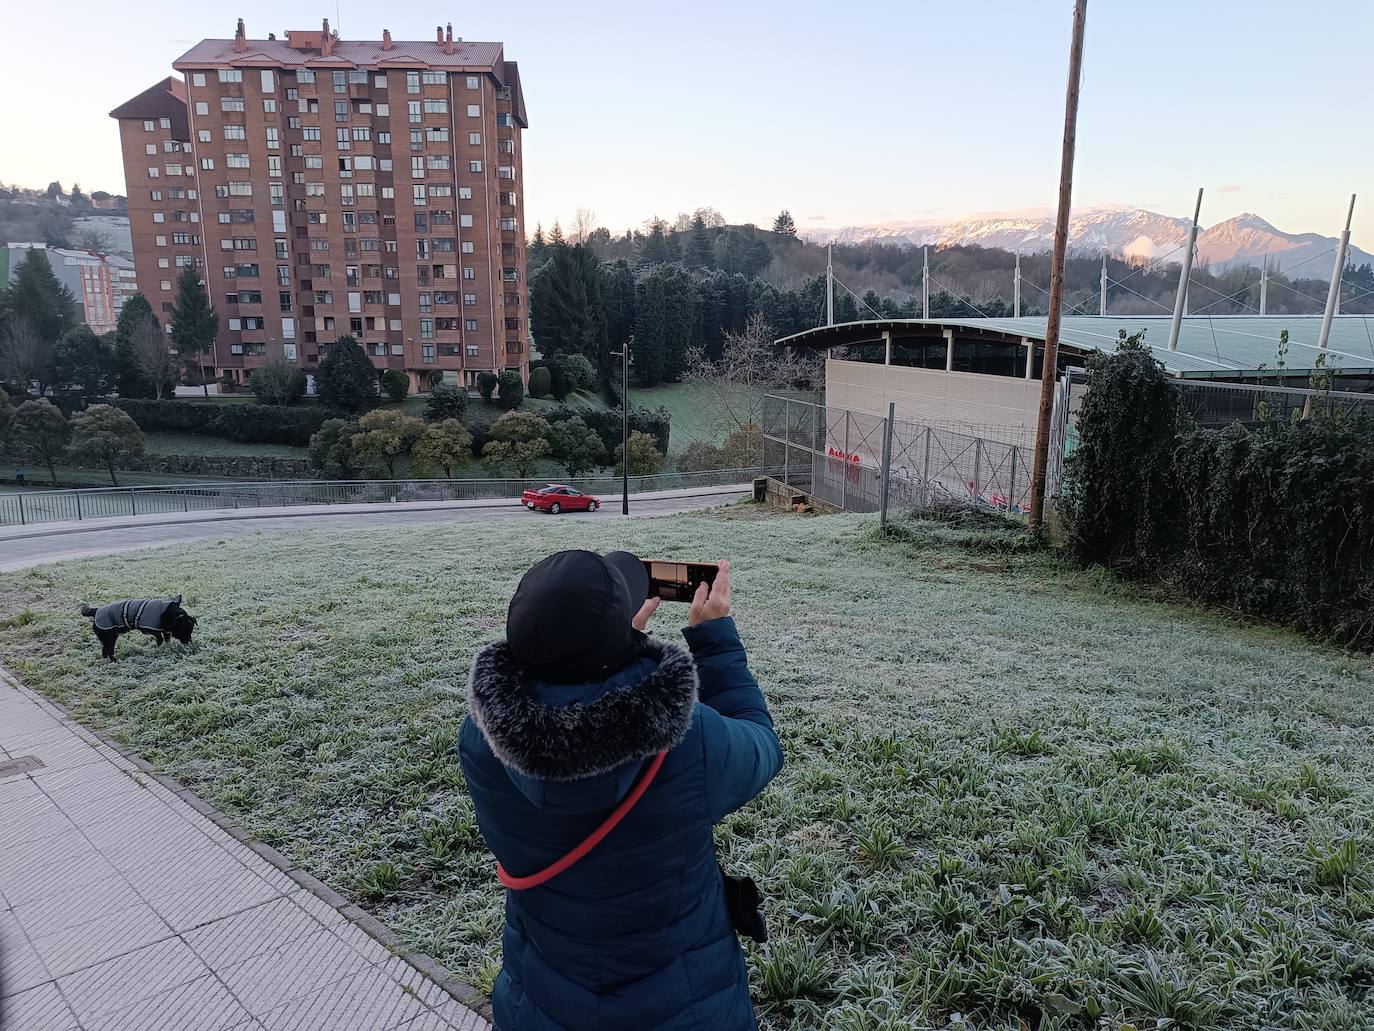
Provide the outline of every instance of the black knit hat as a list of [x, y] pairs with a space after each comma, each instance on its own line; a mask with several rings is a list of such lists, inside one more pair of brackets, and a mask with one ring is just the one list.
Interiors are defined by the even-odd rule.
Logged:
[[581, 683], [601, 679], [626, 666], [637, 652], [643, 637], [630, 623], [648, 596], [649, 576], [641, 560], [629, 552], [613, 552], [604, 556], [585, 550], [570, 550], [552, 554], [526, 572], [510, 602], [507, 619], [507, 640], [519, 670], [528, 678], [555, 683]]

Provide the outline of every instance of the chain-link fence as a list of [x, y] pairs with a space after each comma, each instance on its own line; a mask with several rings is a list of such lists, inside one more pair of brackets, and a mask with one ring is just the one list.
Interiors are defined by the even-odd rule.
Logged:
[[1353, 392], [1317, 390], [1281, 386], [1207, 382], [1190, 380], [1173, 380], [1173, 387], [1182, 409], [1199, 427], [1223, 427], [1236, 422], [1251, 426], [1266, 421], [1311, 417], [1315, 415], [1339, 416], [1360, 413], [1374, 416], [1374, 395]]
[[971, 501], [996, 510], [1019, 513], [1029, 508], [1031, 448], [1019, 444], [997, 441], [921, 423], [893, 419], [889, 433], [887, 418], [770, 395], [764, 399], [762, 465], [792, 488], [850, 512], [880, 511], [886, 480], [889, 506], [922, 506], [948, 499]]

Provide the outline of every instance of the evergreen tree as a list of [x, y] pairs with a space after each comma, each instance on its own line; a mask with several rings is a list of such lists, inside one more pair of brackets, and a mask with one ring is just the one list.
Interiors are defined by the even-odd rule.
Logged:
[[675, 381], [684, 367], [687, 353], [697, 329], [698, 313], [695, 285], [688, 274], [679, 267], [656, 267], [646, 275], [637, 288], [633, 355], [636, 381], [644, 386], [655, 386], [661, 383]]
[[58, 394], [68, 399], [64, 404], [68, 409], [81, 407], [92, 399], [106, 396], [114, 383], [114, 353], [88, 326], [80, 325], [67, 330], [59, 341], [54, 360], [53, 384]]
[[[58, 281], [43, 250], [32, 247], [13, 273], [10, 287], [0, 297], [0, 311], [3, 315], [7, 332], [22, 324], [26, 333], [36, 337], [37, 352], [33, 355], [29, 375], [39, 383], [40, 393], [53, 383], [58, 342], [67, 331], [82, 325], [80, 309], [70, 290]], [[14, 384], [27, 389], [28, 383]]]
[[775, 219], [772, 228], [773, 233], [794, 238], [798, 235], [793, 218], [787, 209], [783, 209]]
[[541, 224], [536, 224], [536, 229], [533, 237], [527, 247], [527, 274], [532, 277], [543, 265], [548, 257], [549, 246], [545, 239]]
[[187, 382], [202, 384], [207, 398], [209, 378], [204, 375], [204, 358], [215, 342], [219, 329], [219, 316], [212, 306], [208, 292], [193, 267], [185, 266], [177, 277], [177, 296], [171, 314], [171, 338], [186, 373]]
[[320, 363], [316, 378], [319, 395], [324, 404], [352, 412], [365, 412], [378, 397], [378, 377], [375, 367], [361, 345], [351, 336], [345, 335], [329, 346]]
[[702, 214], [698, 212], [692, 220], [691, 233], [688, 244], [687, 253], [687, 264], [695, 268], [707, 269], [713, 265], [714, 255], [710, 237]]
[[646, 224], [647, 234], [641, 239], [640, 260], [649, 264], [662, 264], [674, 260], [674, 249], [670, 243], [668, 232], [668, 224], [661, 218], [655, 217]]
[[151, 325], [159, 334], [163, 331], [148, 301], [140, 294], [135, 294], [126, 300], [119, 313], [115, 333], [115, 388], [119, 396], [129, 398], [148, 398], [173, 395], [176, 384], [175, 374], [167, 376], [159, 391], [141, 369], [135, 346], [140, 328]]
[[599, 364], [606, 349], [606, 309], [600, 268], [589, 246], [581, 244], [569, 246], [565, 243], [550, 247], [551, 257], [530, 284], [531, 334], [546, 360], [562, 354], [583, 354]]
[[564, 245], [566, 243], [560, 223], [556, 220], [554, 223], [548, 239], [548, 243], [550, 247], [556, 247]]
[[144, 435], [131, 416], [121, 409], [107, 404], [96, 404], [73, 416], [71, 422], [71, 437], [69, 449], [74, 460], [98, 463], [107, 469], [113, 486], [119, 486], [115, 474], [117, 461], [122, 457], [142, 455], [144, 447]]

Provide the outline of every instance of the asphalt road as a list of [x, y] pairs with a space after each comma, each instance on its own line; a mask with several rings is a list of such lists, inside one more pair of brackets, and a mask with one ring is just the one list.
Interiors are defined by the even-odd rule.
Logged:
[[[55, 561], [128, 551], [209, 538], [217, 539], [246, 533], [356, 528], [483, 521], [487, 520], [622, 519], [618, 501], [608, 498], [604, 507], [596, 513], [567, 513], [557, 516], [532, 512], [516, 506], [481, 508], [408, 511], [383, 505], [381, 511], [340, 514], [323, 513], [277, 518], [231, 519], [207, 522], [160, 523], [102, 528], [47, 536], [0, 540], [0, 570], [13, 570]], [[728, 504], [744, 494], [721, 494], [687, 497], [631, 499], [631, 517], [665, 515]]]

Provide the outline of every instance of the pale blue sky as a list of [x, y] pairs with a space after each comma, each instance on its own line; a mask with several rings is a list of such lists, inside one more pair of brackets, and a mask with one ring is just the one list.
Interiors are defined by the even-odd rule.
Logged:
[[[960, 3], [662, 0], [515, 0], [470, 4], [244, 2], [228, 5], [142, 0], [122, 5], [66, 0], [54, 4], [7, 4], [0, 23], [11, 44], [0, 70], [0, 179], [38, 186], [57, 178], [123, 191], [115, 127], [106, 112], [170, 71], [170, 62], [201, 37], [232, 35], [235, 16], [244, 16], [251, 36], [317, 26], [326, 14], [350, 37], [429, 38], [437, 21], [453, 18], [455, 36], [501, 40], [522, 69], [531, 121], [525, 152], [527, 220], [569, 222], [580, 205], [614, 228], [711, 204], [733, 221], [765, 222], [786, 206], [802, 227], [1051, 207], [1056, 189], [1071, 8], [1069, 0], [964, 0]], [[1205, 225], [1249, 209], [1289, 231], [1338, 232], [1350, 192], [1359, 192], [1354, 241], [1374, 250], [1374, 135], [1368, 122], [1374, 6], [1369, 0], [1090, 1], [1074, 208], [1119, 202], [1186, 216], [1198, 185], [1206, 186]]]

